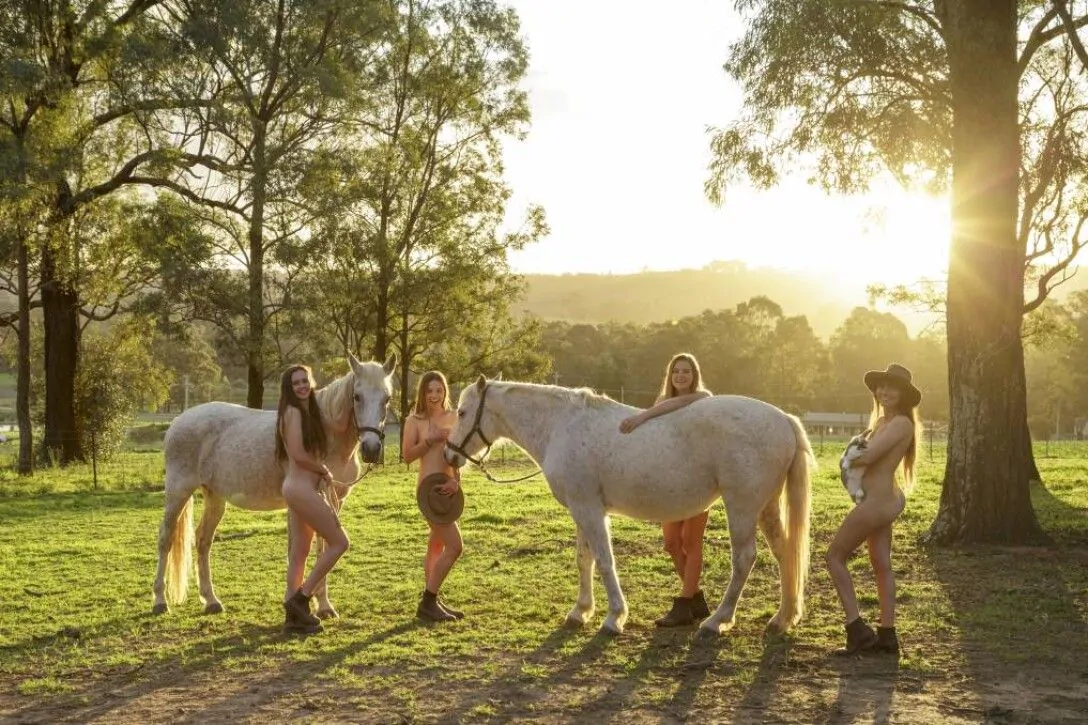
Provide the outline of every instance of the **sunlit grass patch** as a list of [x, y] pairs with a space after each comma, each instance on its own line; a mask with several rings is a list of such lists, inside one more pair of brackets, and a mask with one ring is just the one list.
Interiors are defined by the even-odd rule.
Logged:
[[[1036, 677], [1076, 686], [1088, 669], [1079, 652], [1088, 647], [1088, 569], [1084, 555], [1088, 534], [1088, 445], [1038, 460], [1046, 485], [1032, 491], [1036, 510], [1055, 545], [1024, 548], [978, 547], [934, 549], [920, 543], [937, 509], [944, 458], [919, 457], [919, 481], [895, 530], [894, 566], [898, 583], [898, 626], [904, 651], [896, 669], [887, 660], [840, 663], [827, 654], [843, 642], [842, 611], [823, 565], [823, 553], [850, 505], [834, 471], [838, 452], [828, 445], [813, 484], [812, 565], [803, 620], [788, 636], [765, 636], [764, 627], [779, 605], [778, 571], [763, 540], [732, 629], [715, 642], [698, 643], [691, 628], [664, 630], [653, 626], [680, 588], [662, 544], [659, 524], [615, 518], [612, 526], [617, 569], [632, 614], [627, 630], [620, 638], [597, 633], [608, 606], [599, 577], [595, 582], [596, 614], [583, 630], [562, 626], [577, 594], [573, 523], [540, 478], [514, 485], [494, 485], [472, 470], [466, 471], [465, 553], [443, 588], [443, 597], [468, 614], [464, 621], [432, 627], [415, 621], [427, 529], [414, 505], [414, 473], [397, 464], [378, 468], [351, 492], [342, 517], [354, 546], [330, 577], [330, 594], [341, 615], [316, 637], [300, 638], [281, 634], [286, 532], [284, 512], [250, 512], [228, 507], [212, 551], [213, 581], [226, 609], [222, 615], [204, 616], [193, 577], [188, 599], [160, 617], [150, 615], [156, 537], [162, 513], [161, 482], [135, 489], [121, 483], [97, 492], [59, 472], [51, 483], [47, 471], [18, 486], [0, 477], [0, 564], [0, 681], [25, 719], [49, 720], [51, 705], [77, 718], [122, 686], [124, 697], [152, 698], [185, 687], [195, 692], [186, 714], [195, 719], [204, 707], [229, 707], [214, 688], [224, 673], [259, 701], [254, 712], [343, 721], [378, 712], [409, 720], [593, 719], [637, 713], [645, 719], [729, 719], [737, 712], [796, 722], [829, 721], [847, 682], [888, 693], [888, 703], [916, 697], [944, 697], [952, 704], [1001, 677]], [[719, 505], [710, 514], [703, 585], [712, 606], [719, 601], [730, 574], [728, 527]], [[875, 587], [864, 552], [850, 561], [864, 615], [877, 618]], [[521, 461], [506, 472], [510, 477], [533, 470]], [[148, 478], [162, 461], [148, 453]], [[36, 481], [50, 493], [30, 496]]]

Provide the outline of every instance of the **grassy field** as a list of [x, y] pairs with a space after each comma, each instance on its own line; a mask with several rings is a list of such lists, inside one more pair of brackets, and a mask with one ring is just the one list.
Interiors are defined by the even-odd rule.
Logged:
[[[467, 612], [465, 621], [429, 627], [415, 621], [426, 529], [413, 503], [414, 473], [397, 464], [383, 467], [359, 484], [346, 503], [344, 521], [354, 546], [331, 577], [331, 595], [342, 616], [320, 635], [303, 639], [281, 635], [285, 522], [283, 512], [254, 513], [228, 508], [213, 549], [213, 573], [225, 614], [204, 616], [194, 585], [189, 600], [162, 617], [150, 616], [156, 533], [162, 513], [161, 456], [152, 446], [128, 455], [123, 481], [100, 476], [99, 491], [90, 491], [89, 469], [39, 474], [29, 481], [0, 477], [0, 719], [18, 722], [238, 722], [301, 718], [315, 722], [447, 722], [470, 721], [599, 722], [1083, 722], [1088, 704], [1088, 444], [1051, 445], [1037, 460], [1048, 485], [1034, 491], [1035, 506], [1054, 543], [1046, 547], [932, 549], [918, 543], [937, 509], [943, 451], [922, 451], [920, 481], [894, 534], [902, 660], [871, 657], [841, 660], [826, 653], [842, 643], [841, 611], [822, 564], [823, 552], [849, 504], [835, 475], [838, 446], [827, 445], [814, 484], [813, 565], [804, 620], [786, 637], [764, 637], [763, 627], [778, 605], [777, 570], [763, 541], [733, 629], [711, 644], [696, 641], [693, 628], [661, 631], [652, 625], [679, 589], [655, 525], [615, 518], [613, 532], [619, 574], [632, 611], [628, 629], [618, 639], [600, 635], [604, 590], [597, 584], [598, 610], [592, 625], [579, 631], [560, 626], [577, 590], [572, 522], [539, 479], [514, 485], [493, 485], [471, 470], [466, 475], [467, 506], [462, 525], [467, 550], [443, 590], [449, 602]], [[719, 506], [710, 514], [704, 589], [720, 598], [729, 573], [726, 519]], [[864, 611], [876, 616], [875, 591], [864, 555], [853, 560]], [[510, 465], [498, 475], [524, 473], [527, 468]]]

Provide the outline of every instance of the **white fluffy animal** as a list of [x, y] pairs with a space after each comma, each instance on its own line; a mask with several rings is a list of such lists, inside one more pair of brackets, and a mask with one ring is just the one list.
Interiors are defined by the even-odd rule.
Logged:
[[[227, 503], [250, 510], [273, 510], [287, 507], [281, 493], [285, 470], [275, 456], [275, 432], [277, 413], [273, 410], [255, 410], [229, 403], [210, 402], [189, 409], [174, 419], [165, 437], [165, 507], [158, 539], [158, 569], [153, 587], [155, 615], [168, 611], [167, 599], [176, 604], [187, 598], [193, 543], [193, 493], [203, 491], [203, 512], [196, 533], [197, 570], [200, 594], [208, 614], [223, 612], [222, 604], [214, 592], [210, 567], [210, 547]], [[358, 451], [368, 464], [380, 460], [396, 358], [392, 354], [384, 365], [377, 362], [361, 362], [349, 354], [350, 371], [314, 393], [325, 425], [329, 448], [325, 461], [336, 478], [334, 504], [337, 510], [359, 473]], [[326, 579], [321, 581], [314, 593], [320, 618], [337, 615], [328, 597]], [[318, 536], [319, 553], [326, 542]]]
[[856, 436], [849, 441], [843, 454], [840, 459], [840, 478], [849, 495], [855, 503], [859, 503], [864, 499], [865, 493], [862, 487], [862, 480], [866, 468], [862, 466], [850, 466], [851, 462], [861, 456], [867, 446], [867, 436], [870, 431], [866, 431]]
[[600, 569], [608, 599], [608, 612], [602, 629], [621, 634], [629, 612], [615, 567], [608, 515], [617, 514], [648, 521], [676, 521], [706, 511], [719, 497], [724, 500], [731, 543], [732, 571], [722, 602], [700, 626], [700, 634], [716, 635], [733, 625], [740, 595], [756, 560], [756, 533], [761, 529], [779, 566], [782, 601], [768, 628], [785, 632], [802, 616], [804, 587], [809, 567], [810, 470], [814, 463], [810, 443], [799, 419], [763, 402], [741, 396], [719, 396], [702, 399], [672, 414], [649, 421], [632, 434], [620, 434], [619, 424], [636, 409], [590, 391], [527, 383], [489, 381], [482, 377], [460, 395], [457, 423], [447, 439], [446, 460], [454, 466], [484, 461], [493, 441], [507, 437], [527, 451], [542, 469], [554, 497], [568, 510], [575, 522], [579, 589], [577, 602], [566, 618], [571, 624], [585, 624], [594, 612], [593, 566]]

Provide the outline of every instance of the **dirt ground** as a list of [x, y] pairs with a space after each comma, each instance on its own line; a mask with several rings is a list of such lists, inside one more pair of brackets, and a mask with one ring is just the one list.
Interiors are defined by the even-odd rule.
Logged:
[[[626, 671], [604, 668], [603, 676], [593, 672], [609, 643], [593, 645], [563, 662], [544, 652], [527, 656], [457, 661], [408, 673], [349, 667], [352, 685], [328, 676], [327, 663], [295, 663], [286, 668], [245, 673], [224, 679], [216, 668], [147, 670], [141, 667], [86, 673], [71, 692], [42, 696], [14, 695], [16, 682], [0, 680], [0, 719], [12, 723], [220, 723], [285, 721], [387, 723], [422, 722], [585, 722], [662, 723], [687, 722], [786, 723], [1084, 723], [1088, 718], [1088, 670], [1078, 673], [1033, 666], [1027, 669], [985, 662], [986, 675], [956, 673], [920, 675], [883, 656], [840, 659], [797, 643], [769, 647], [753, 682], [738, 683], [726, 656], [728, 644], [697, 646], [683, 639], [653, 640], [648, 647], [690, 646], [683, 666], [666, 668], [651, 665]], [[537, 664], [549, 673], [541, 679], [523, 676], [525, 665]], [[980, 652], [970, 669], [977, 669], [985, 656]]]

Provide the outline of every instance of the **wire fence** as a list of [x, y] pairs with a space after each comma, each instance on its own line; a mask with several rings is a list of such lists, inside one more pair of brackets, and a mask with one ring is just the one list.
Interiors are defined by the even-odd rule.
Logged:
[[[162, 451], [164, 434], [173, 416], [147, 416], [131, 427], [123, 449], [108, 457], [90, 456], [88, 460], [63, 467], [44, 466], [40, 459], [35, 461], [35, 474], [29, 477], [18, 475], [19, 444], [17, 431], [12, 426], [0, 426], [0, 495], [6, 495], [68, 490], [98, 490], [113, 491], [140, 490], [157, 491], [162, 489], [165, 471]], [[852, 426], [806, 425], [815, 454], [821, 457], [840, 453], [849, 439], [865, 425], [860, 415]], [[491, 453], [488, 466], [498, 472], [507, 469], [510, 475], [518, 475], [537, 465], [526, 453], [512, 443], [502, 441]], [[919, 444], [919, 455], [930, 461], [939, 461], [946, 455], [948, 440], [948, 424], [941, 422], [926, 421]], [[1068, 437], [1035, 441], [1034, 448], [1036, 457], [1088, 458], [1088, 442]], [[405, 471], [413, 470], [400, 461], [400, 425], [391, 422], [386, 431], [387, 437], [379, 467], [404, 466]], [[40, 430], [36, 435], [35, 446], [40, 448]]]

